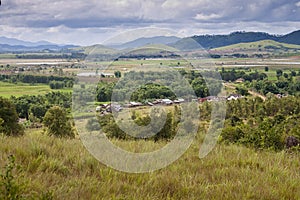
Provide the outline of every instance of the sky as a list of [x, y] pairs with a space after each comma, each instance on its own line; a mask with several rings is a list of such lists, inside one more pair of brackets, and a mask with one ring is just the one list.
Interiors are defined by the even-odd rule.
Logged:
[[159, 35], [172, 35], [183, 37], [206, 34], [226, 34], [236, 31], [258, 31], [267, 32], [273, 34], [285, 34], [300, 29], [300, 0], [253, 0], [249, 1], [243, 0], [109, 0], [35, 0], [2, 0], [2, 4], [0, 7], [0, 36], [11, 37], [28, 41], [39, 41], [44, 40], [60, 44], [74, 44], [83, 45], [115, 43], [121, 43], [129, 41], [139, 37], [149, 37]]

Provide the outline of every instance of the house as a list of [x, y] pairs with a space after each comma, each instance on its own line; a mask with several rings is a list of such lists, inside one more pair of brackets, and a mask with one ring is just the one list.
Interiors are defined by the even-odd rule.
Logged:
[[147, 102], [147, 105], [152, 106], [154, 106], [154, 104], [150, 102]]
[[241, 98], [241, 95], [237, 94], [232, 94], [228, 96], [227, 99], [229, 101], [233, 100], [237, 100], [237, 99]]
[[96, 112], [100, 112], [101, 110], [101, 106], [97, 106], [96, 108]]
[[117, 104], [112, 104], [111, 107], [113, 111], [118, 112], [122, 111], [123, 109], [123, 107], [121, 105]]
[[155, 105], [157, 104], [160, 104], [161, 102], [161, 100], [156, 100], [151, 103]]
[[114, 74], [110, 73], [103, 73], [102, 71], [101, 76], [102, 77], [109, 78], [113, 78], [116, 76]]
[[185, 100], [181, 98], [174, 100], [174, 103], [177, 104], [183, 103]]
[[114, 111], [115, 112], [119, 112], [123, 110], [123, 107], [121, 105], [115, 104], [108, 104], [106, 107], [106, 112], [110, 112], [110, 113]]
[[173, 104], [173, 101], [169, 99], [163, 99], [162, 98], [161, 103], [165, 105], [169, 105]]
[[129, 107], [134, 107], [143, 106], [143, 104], [139, 102], [129, 102], [129, 106], [128, 104]]
[[245, 82], [245, 79], [241, 78], [238, 79], [234, 82], [238, 83], [242, 83]]
[[202, 103], [206, 101], [209, 102], [216, 101], [214, 102], [219, 101], [225, 101], [226, 99], [226, 97], [211, 96], [207, 96], [209, 97], [200, 98], [197, 100], [201, 103]]
[[208, 101], [209, 102], [214, 101], [218, 101], [218, 97], [216, 96], [209, 96], [202, 98], [198, 99], [198, 101], [202, 103], [203, 102]]

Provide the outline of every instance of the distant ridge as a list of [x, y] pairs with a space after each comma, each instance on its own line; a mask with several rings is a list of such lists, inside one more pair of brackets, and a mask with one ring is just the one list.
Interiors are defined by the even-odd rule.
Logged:
[[51, 43], [47, 41], [32, 42], [20, 40], [19, 39], [4, 37], [5, 36], [1, 36], [0, 39], [0, 44], [4, 44], [12, 46], [21, 46], [30, 47], [46, 45], [56, 45], [58, 44]]
[[139, 47], [147, 45], [160, 44], [168, 45], [169, 44], [174, 43], [182, 39], [174, 36], [154, 36], [156, 37], [151, 37], [147, 38], [143, 37], [123, 44], [117, 45], [108, 45], [111, 47], [117, 49], [130, 49]]
[[[286, 35], [273, 35], [263, 32], [234, 32], [227, 35], [198, 35], [182, 39], [171, 45], [177, 49], [184, 50], [191, 50], [196, 49], [201, 47], [206, 49], [219, 48], [217, 47], [227, 46], [240, 43], [255, 42], [265, 40], [271, 40], [284, 43], [291, 44], [295, 44], [300, 45], [300, 30], [292, 32]], [[192, 44], [192, 40], [200, 45], [190, 45]]]
[[66, 50], [72, 48], [76, 47], [78, 46], [70, 45], [61, 46], [55, 45], [48, 45], [30, 46], [16, 45], [0, 44], [0, 51], [1, 53], [10, 52], [18, 53], [21, 52], [33, 52], [50, 51], [56, 51], [54, 52]]

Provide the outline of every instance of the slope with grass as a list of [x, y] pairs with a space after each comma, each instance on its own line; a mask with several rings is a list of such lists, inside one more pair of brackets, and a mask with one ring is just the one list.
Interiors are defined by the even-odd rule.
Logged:
[[277, 42], [272, 40], [261, 40], [263, 41], [244, 43], [240, 43], [227, 46], [225, 46], [213, 49], [214, 50], [233, 50], [252, 51], [259, 51], [259, 48], [261, 51], [276, 50], [300, 50], [300, 45], [289, 44]]
[[74, 48], [72, 49], [79, 52], [81, 52], [88, 55], [89, 54], [105, 54], [103, 55], [109, 54], [107, 55], [112, 54], [114, 54], [118, 52], [118, 51], [112, 48], [104, 46], [104, 45], [97, 44], [97, 45], [88, 46], [84, 47], [80, 47]]
[[[21, 168], [22, 172], [15, 172], [16, 183], [25, 184], [21, 192], [24, 196], [37, 198], [41, 194], [47, 194], [55, 199], [185, 199], [298, 199], [300, 195], [299, 187], [300, 183], [300, 153], [257, 151], [242, 147], [230, 145], [231, 146], [218, 145], [206, 158], [199, 160], [198, 155], [199, 142], [195, 142], [181, 158], [166, 168], [155, 172], [143, 174], [129, 174], [116, 171], [101, 164], [89, 154], [78, 139], [71, 140], [54, 138], [44, 135], [38, 130], [30, 130], [22, 137], [16, 138], [0, 137], [1, 142], [0, 149], [0, 165], [2, 170], [7, 161], [7, 157], [12, 154], [16, 157], [16, 162]], [[113, 141], [121, 146], [133, 151], [150, 150], [162, 145], [149, 141]]]

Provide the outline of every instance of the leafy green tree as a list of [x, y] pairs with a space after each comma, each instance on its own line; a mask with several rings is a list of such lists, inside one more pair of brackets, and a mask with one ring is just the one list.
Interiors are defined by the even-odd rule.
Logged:
[[297, 75], [296, 71], [292, 70], [290, 74], [292, 76], [296, 76]]
[[175, 131], [173, 125], [173, 117], [171, 112], [168, 112], [167, 114], [165, 123], [162, 129], [154, 136], [154, 140], [157, 141], [160, 139], [170, 139], [175, 136]]
[[120, 78], [121, 76], [121, 72], [119, 71], [115, 71], [114, 74], [116, 78]]
[[265, 68], [265, 72], [268, 72], [269, 71], [269, 67], [267, 65]]
[[277, 70], [276, 71], [276, 76], [279, 77], [283, 75], [283, 71], [279, 69]]
[[74, 138], [75, 136], [75, 132], [71, 124], [71, 122], [65, 110], [62, 108], [58, 106], [54, 106], [47, 110], [44, 118], [43, 123], [46, 128], [46, 131], [48, 135], [52, 136], [61, 137]]
[[44, 105], [38, 104], [34, 104], [32, 105], [31, 105], [29, 109], [29, 113], [33, 115], [35, 117], [41, 121], [42, 121], [43, 117], [44, 117], [46, 112], [47, 112], [47, 107]]
[[287, 73], [283, 73], [283, 76], [287, 79], [289, 76]]
[[24, 135], [24, 130], [22, 126], [19, 123], [18, 125], [18, 120], [19, 118], [14, 105], [10, 100], [0, 97], [0, 133], [4, 133], [5, 135], [12, 136]]
[[247, 89], [248, 88], [242, 87], [236, 87], [236, 89], [237, 93], [243, 95], [241, 96], [245, 96], [249, 95], [249, 93]]

